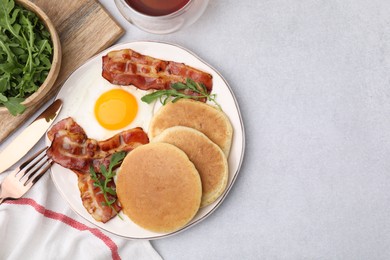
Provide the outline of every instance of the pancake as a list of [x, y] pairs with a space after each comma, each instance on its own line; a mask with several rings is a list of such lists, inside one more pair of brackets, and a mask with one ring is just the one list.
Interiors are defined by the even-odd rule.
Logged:
[[184, 151], [195, 166], [199, 173], [202, 184], [202, 196], [201, 207], [207, 206], [213, 202], [222, 194], [226, 187], [228, 178], [228, 165], [226, 157], [220, 147], [211, 141], [206, 135], [195, 129], [182, 126], [175, 126], [166, 129], [153, 139], [153, 142], [163, 142], [172, 144]]
[[178, 148], [170, 144], [164, 143], [151, 143], [138, 147], [128, 154], [125, 158], [118, 172], [116, 184], [118, 198], [125, 214], [135, 223], [148, 230], [161, 233], [175, 231], [186, 225], [196, 214], [200, 206], [202, 191], [201, 181], [198, 173], [195, 167], [184, 152]]
[[208, 138], [219, 146], [227, 157], [228, 157], [232, 141], [233, 129], [229, 120], [225, 113], [214, 107], [205, 103], [188, 99], [181, 99], [174, 103], [170, 102], [159, 109], [150, 122], [148, 134], [151, 140], [164, 130], [170, 127], [179, 125], [193, 128], [205, 134]]

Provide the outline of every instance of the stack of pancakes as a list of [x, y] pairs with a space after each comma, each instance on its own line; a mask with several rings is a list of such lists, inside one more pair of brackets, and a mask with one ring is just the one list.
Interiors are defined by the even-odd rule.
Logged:
[[138, 147], [126, 156], [117, 175], [117, 194], [123, 208], [124, 213], [137, 224], [146, 229], [156, 232], [170, 232], [179, 229], [187, 224], [195, 215], [200, 207], [206, 206], [214, 202], [225, 190], [228, 179], [228, 165], [227, 160], [232, 140], [233, 130], [229, 120], [223, 112], [210, 105], [201, 102], [185, 99], [172, 103], [168, 103], [157, 112], [151, 121], [148, 134], [151, 139], [151, 143]]

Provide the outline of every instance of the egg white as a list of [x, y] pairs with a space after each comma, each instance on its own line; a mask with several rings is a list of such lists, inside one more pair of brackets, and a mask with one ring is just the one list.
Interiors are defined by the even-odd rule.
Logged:
[[[141, 101], [141, 97], [151, 92], [140, 90], [133, 86], [124, 86], [114, 85], [104, 79], [99, 75], [90, 75], [87, 73], [81, 77], [84, 78], [79, 80], [84, 83], [83, 86], [79, 86], [74, 90], [78, 93], [72, 93], [73, 100], [69, 100], [64, 112], [63, 112], [72, 117], [85, 131], [88, 137], [97, 140], [105, 140], [122, 131], [136, 127], [142, 127], [145, 132], [147, 132], [153, 113], [154, 103], [150, 104]], [[138, 106], [138, 111], [136, 116], [130, 124], [123, 128], [116, 130], [110, 130], [106, 129], [98, 123], [94, 113], [94, 107], [97, 100], [102, 94], [113, 89], [122, 89], [132, 94], [136, 98]]]

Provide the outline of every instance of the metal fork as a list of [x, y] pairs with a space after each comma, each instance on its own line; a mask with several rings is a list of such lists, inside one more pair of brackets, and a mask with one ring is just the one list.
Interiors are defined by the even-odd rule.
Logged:
[[9, 174], [3, 181], [0, 186], [0, 204], [2, 204], [5, 200], [10, 199], [17, 199], [23, 196], [43, 175], [50, 168], [53, 163], [51, 159], [46, 156], [46, 151], [49, 147], [45, 147], [32, 156], [24, 162], [16, 169]]

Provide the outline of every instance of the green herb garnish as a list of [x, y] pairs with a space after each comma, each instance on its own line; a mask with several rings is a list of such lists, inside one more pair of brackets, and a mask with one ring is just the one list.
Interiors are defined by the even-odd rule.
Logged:
[[101, 190], [105, 199], [103, 203], [104, 206], [109, 206], [115, 211], [112, 205], [116, 202], [117, 196], [115, 188], [109, 187], [109, 183], [114, 180], [116, 173], [113, 169], [117, 165], [122, 162], [122, 161], [126, 155], [126, 152], [117, 152], [112, 155], [108, 169], [103, 165], [100, 166], [101, 175], [105, 178], [99, 178], [98, 174], [95, 171], [92, 165], [90, 165], [90, 174], [93, 181], [94, 181], [93, 185]]
[[[216, 94], [209, 94], [205, 85], [201, 83], [198, 83], [187, 77], [186, 83], [177, 82], [171, 85], [171, 89], [165, 90], [158, 90], [152, 93], [146, 95], [141, 98], [142, 101], [149, 104], [158, 99], [164, 106], [168, 101], [172, 100], [173, 103], [183, 98], [186, 99], [193, 99], [198, 100], [206, 98], [206, 100], [213, 102], [220, 110], [222, 110], [220, 105], [216, 101]], [[196, 95], [190, 95], [185, 93], [189, 91], [198, 94]]]
[[12, 0], [0, 0], [0, 104], [4, 105], [12, 115], [22, 114], [26, 108], [20, 103], [33, 93], [37, 91], [46, 78], [51, 67], [52, 53], [52, 44], [49, 32], [36, 14], [18, 5]]

